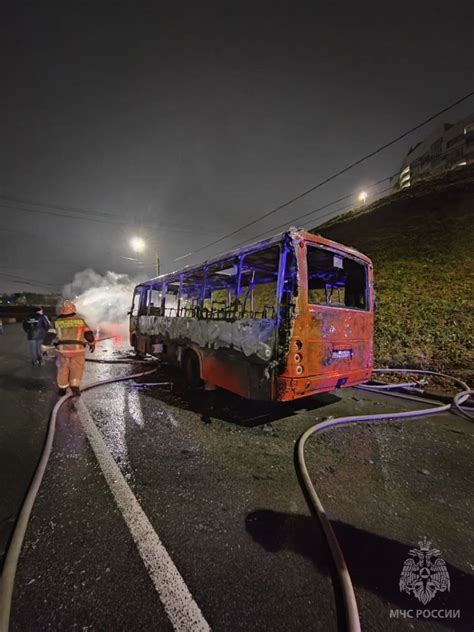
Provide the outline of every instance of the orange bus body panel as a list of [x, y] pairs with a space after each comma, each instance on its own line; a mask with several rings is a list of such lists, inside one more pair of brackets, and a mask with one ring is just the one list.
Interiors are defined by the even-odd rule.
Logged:
[[[317, 235], [304, 233], [295, 251], [299, 254], [298, 283], [300, 290], [297, 301], [297, 314], [293, 322], [286, 368], [276, 378], [276, 388], [275, 399], [286, 401], [361, 383], [371, 377], [373, 365], [373, 330], [374, 326], [373, 303], [373, 268], [371, 260], [366, 256], [352, 249]], [[350, 256], [367, 265], [367, 291], [368, 309], [364, 310], [326, 305], [308, 304], [308, 273], [306, 263], [307, 244], [325, 247], [343, 256]], [[296, 371], [299, 365], [304, 369], [300, 376]], [[295, 353], [301, 358], [299, 362], [294, 362]]]

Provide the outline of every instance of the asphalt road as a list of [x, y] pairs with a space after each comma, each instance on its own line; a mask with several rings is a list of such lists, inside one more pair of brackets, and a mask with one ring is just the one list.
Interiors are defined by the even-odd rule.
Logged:
[[54, 377], [54, 367], [50, 364], [40, 368], [31, 366], [26, 335], [19, 324], [4, 325], [4, 334], [0, 336], [0, 488], [1, 492], [0, 505], [0, 563], [2, 562], [7, 544], [15, 522], [18, 509], [27, 490], [41, 452], [50, 411], [56, 399], [56, 390], [53, 383]]
[[[162, 557], [142, 553], [157, 534], [203, 616], [213, 630], [337, 630], [340, 607], [333, 571], [319, 526], [309, 512], [296, 478], [293, 459], [295, 441], [309, 425], [331, 416], [405, 410], [418, 405], [350, 389], [284, 406], [250, 403], [223, 392], [186, 391], [177, 375], [163, 368], [144, 381], [174, 382], [173, 391], [168, 386], [140, 387], [129, 381], [105, 386], [83, 394], [80, 404], [69, 402], [60, 413], [52, 456], [33, 512], [19, 566], [12, 615], [11, 630], [173, 630], [166, 610], [167, 586], [157, 591], [154, 572], [164, 566]], [[421, 420], [338, 429], [311, 440], [306, 453], [310, 470], [342, 545], [354, 581], [364, 630], [471, 630], [473, 618], [472, 454], [473, 432], [471, 423], [450, 414]], [[21, 491], [38, 453], [51, 396], [47, 385], [53, 367], [47, 367], [7, 388], [10, 416], [1, 418], [2, 477], [4, 436], [10, 439], [10, 451], [23, 456], [9, 461], [9, 482]], [[399, 593], [399, 580], [404, 561], [425, 535], [446, 561], [452, 586], [424, 606], [411, 595]], [[21, 338], [10, 329], [0, 344], [0, 365], [7, 387], [13, 372], [33, 371], [11, 350]], [[92, 449], [82, 424], [95, 424], [106, 447], [101, 459], [112, 457], [122, 473], [104, 470]], [[137, 371], [137, 366], [87, 364], [85, 383]], [[460, 619], [404, 618], [400, 610], [428, 609], [460, 611]], [[140, 530], [140, 520], [121, 504], [119, 490], [131, 490], [151, 528]], [[34, 436], [24, 431], [34, 406], [37, 431]], [[102, 357], [121, 357], [109, 343], [101, 343]], [[36, 403], [35, 394], [43, 396], [43, 409]]]

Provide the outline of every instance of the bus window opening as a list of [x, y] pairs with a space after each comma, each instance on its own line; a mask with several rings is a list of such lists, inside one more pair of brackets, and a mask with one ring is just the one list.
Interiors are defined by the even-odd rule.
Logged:
[[277, 285], [280, 254], [280, 249], [277, 245], [265, 250], [248, 254], [243, 258], [241, 278], [241, 290], [240, 299], [242, 303], [245, 318], [266, 319], [274, 319], [276, 315], [277, 297]]
[[162, 301], [163, 297], [162, 290], [162, 284], [158, 285], [154, 285], [149, 292], [149, 296], [148, 315], [162, 316]]
[[203, 269], [183, 274], [179, 294], [179, 312], [178, 316], [196, 318], [200, 316], [201, 299], [203, 282], [204, 282], [204, 273]]
[[179, 282], [177, 281], [175, 282], [169, 282], [166, 287], [165, 299], [164, 304], [164, 312], [165, 316], [172, 317], [177, 316], [178, 300]]
[[221, 261], [214, 263], [208, 265], [206, 272], [206, 277], [203, 295], [203, 317], [213, 319], [234, 319], [242, 317], [239, 303], [237, 299], [237, 291], [239, 260], [236, 256], [231, 259]]
[[367, 295], [367, 281], [366, 266], [349, 257], [337, 254], [332, 251], [316, 246], [308, 246], [307, 251], [308, 281], [308, 300], [309, 304], [330, 305], [337, 307], [346, 307], [365, 310], [368, 308]]

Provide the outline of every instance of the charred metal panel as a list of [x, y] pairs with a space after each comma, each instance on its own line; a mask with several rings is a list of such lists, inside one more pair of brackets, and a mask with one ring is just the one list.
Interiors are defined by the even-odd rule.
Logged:
[[168, 338], [172, 340], [187, 343], [193, 343], [201, 347], [213, 349], [224, 348], [239, 350], [247, 357], [255, 356], [263, 361], [270, 361], [274, 355], [276, 328], [276, 322], [271, 319], [245, 319], [233, 321], [196, 319], [191, 317], [175, 317], [141, 316], [139, 320], [139, 328], [141, 332], [164, 339]]
[[252, 362], [241, 352], [225, 348], [215, 350], [201, 349], [202, 375], [209, 382], [246, 398], [256, 400], [272, 400], [272, 378], [266, 368], [266, 362]]
[[206, 381], [250, 399], [272, 400], [273, 375], [269, 368], [269, 362], [273, 356], [276, 325], [273, 320], [244, 320], [232, 322], [197, 320], [199, 319], [150, 316], [141, 316], [139, 324], [140, 331], [145, 333], [155, 341], [163, 342], [167, 348], [166, 358], [176, 364], [177, 348], [181, 346], [193, 349], [200, 359], [202, 376]]
[[[299, 231], [291, 231], [284, 241], [282, 257], [286, 257], [279, 279], [280, 286], [278, 295], [280, 306], [278, 317], [278, 343], [277, 354], [276, 373], [285, 371], [288, 360], [288, 356], [290, 352], [295, 320], [300, 310], [300, 303], [301, 301], [299, 292], [301, 272], [300, 269], [300, 257], [298, 252], [300, 244], [304, 244]], [[295, 266], [295, 270], [290, 270], [288, 264], [288, 256], [291, 252], [293, 254]], [[288, 281], [292, 281], [291, 292], [285, 296], [287, 300], [285, 302], [284, 286]]]
[[369, 347], [371, 343], [373, 320], [371, 314], [348, 310], [341, 310], [328, 307], [318, 306], [317, 310], [310, 307], [302, 320], [301, 326], [305, 329], [305, 336], [308, 346], [305, 356], [306, 367], [306, 374], [311, 375], [329, 371], [339, 373], [360, 369], [367, 368]]

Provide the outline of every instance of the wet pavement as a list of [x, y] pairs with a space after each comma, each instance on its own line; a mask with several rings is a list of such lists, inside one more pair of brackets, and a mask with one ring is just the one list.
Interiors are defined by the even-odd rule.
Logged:
[[0, 569], [5, 553], [6, 547], [14, 525], [19, 507], [27, 490], [41, 452], [51, 408], [56, 399], [56, 390], [54, 384], [54, 367], [51, 362], [41, 367], [32, 367], [30, 359], [27, 338], [20, 324], [4, 325], [4, 333], [0, 337], [0, 488], [1, 492], [0, 511]]
[[[175, 386], [142, 386], [130, 381], [98, 387], [81, 398], [127, 483], [168, 552], [212, 630], [337, 630], [340, 605], [325, 542], [305, 503], [294, 469], [294, 442], [309, 425], [333, 416], [415, 409], [418, 404], [349, 389], [283, 406], [248, 402], [223, 392], [186, 391], [175, 373], [164, 368], [140, 381], [173, 382]], [[363, 630], [472, 630], [472, 528], [473, 426], [466, 420], [447, 414], [421, 420], [336, 429], [308, 441], [307, 464], [340, 540], [355, 583]], [[169, 619], [82, 429], [79, 409], [72, 401], [60, 412], [53, 452], [32, 516], [18, 570], [12, 617], [12, 630], [171, 630]], [[423, 607], [412, 595], [400, 593], [398, 584], [404, 561], [425, 535], [446, 561], [452, 586]], [[460, 610], [461, 618], [442, 621], [390, 617], [390, 611], [416, 609]], [[138, 366], [87, 364], [85, 383], [141, 370]], [[103, 357], [118, 358], [110, 342], [101, 344]]]

